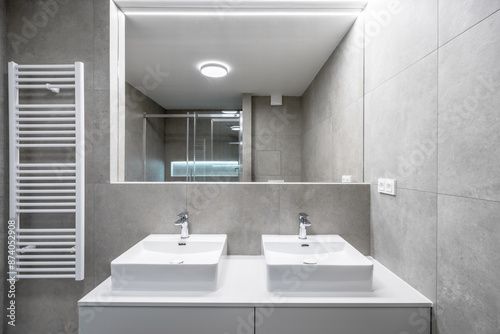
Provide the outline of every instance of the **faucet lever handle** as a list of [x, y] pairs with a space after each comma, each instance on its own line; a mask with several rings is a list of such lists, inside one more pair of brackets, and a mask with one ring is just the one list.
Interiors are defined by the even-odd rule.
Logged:
[[305, 226], [311, 226], [311, 224], [308, 220], [309, 216], [307, 213], [299, 213], [299, 219], [300, 223], [304, 225]]
[[188, 218], [188, 212], [182, 212], [178, 214], [178, 217], [187, 218]]

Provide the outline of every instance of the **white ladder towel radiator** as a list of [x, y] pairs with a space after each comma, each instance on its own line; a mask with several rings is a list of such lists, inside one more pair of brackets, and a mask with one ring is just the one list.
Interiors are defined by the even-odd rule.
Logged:
[[84, 92], [84, 65], [80, 62], [64, 65], [20, 65], [9, 61], [9, 117], [10, 219], [15, 221], [16, 257], [15, 271], [17, 279], [32, 278], [72, 278], [76, 280], [84, 279], [85, 185]]

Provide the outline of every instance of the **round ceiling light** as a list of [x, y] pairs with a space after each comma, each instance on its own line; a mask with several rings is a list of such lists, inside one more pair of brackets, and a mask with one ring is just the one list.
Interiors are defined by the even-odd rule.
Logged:
[[202, 66], [201, 66], [200, 70], [202, 74], [208, 77], [217, 78], [223, 77], [227, 75], [228, 71], [226, 67], [222, 65], [213, 63], [209, 63], [211, 64], [206, 64]]

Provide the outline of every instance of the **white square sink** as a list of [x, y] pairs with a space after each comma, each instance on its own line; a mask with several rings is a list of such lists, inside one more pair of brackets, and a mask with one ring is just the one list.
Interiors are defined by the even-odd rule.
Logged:
[[373, 263], [338, 235], [311, 235], [304, 239], [299, 239], [297, 235], [262, 235], [262, 247], [266, 262], [267, 276], [267, 286], [269, 291], [285, 291], [334, 292], [361, 292], [372, 291]]
[[223, 256], [227, 255], [227, 236], [223, 234], [192, 234], [186, 239], [181, 239], [179, 234], [174, 235], [164, 234], [151, 234], [111, 262], [111, 278], [113, 290], [140, 291], [213, 291], [217, 289], [218, 282], [219, 264]]

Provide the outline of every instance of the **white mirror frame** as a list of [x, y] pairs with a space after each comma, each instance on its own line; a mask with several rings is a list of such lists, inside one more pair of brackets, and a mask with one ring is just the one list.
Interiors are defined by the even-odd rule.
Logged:
[[124, 148], [125, 138], [125, 119], [123, 114], [119, 111], [125, 107], [125, 86], [120, 84], [120, 78], [125, 78], [125, 16], [118, 8], [113, 0], [110, 0], [110, 183], [124, 182], [125, 174], [125, 152]]

